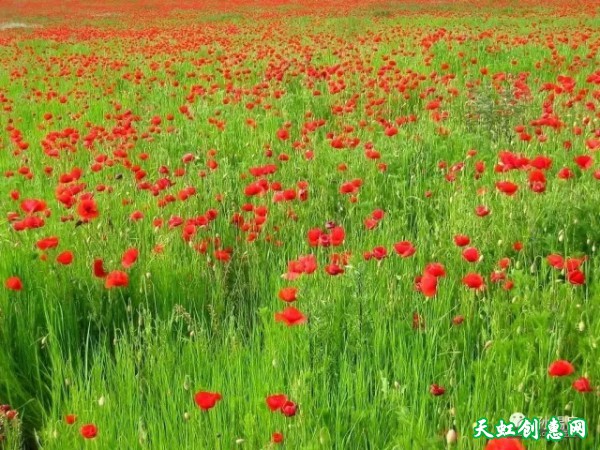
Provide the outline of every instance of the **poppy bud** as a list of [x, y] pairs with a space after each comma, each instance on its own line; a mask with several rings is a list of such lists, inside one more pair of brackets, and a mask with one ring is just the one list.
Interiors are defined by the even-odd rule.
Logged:
[[446, 441], [449, 446], [456, 443], [457, 441], [457, 434], [455, 430], [453, 429], [451, 429], [447, 432], [446, 437]]
[[65, 421], [68, 425], [72, 425], [73, 424], [76, 422], [77, 416], [72, 414], [69, 414], [65, 416]]

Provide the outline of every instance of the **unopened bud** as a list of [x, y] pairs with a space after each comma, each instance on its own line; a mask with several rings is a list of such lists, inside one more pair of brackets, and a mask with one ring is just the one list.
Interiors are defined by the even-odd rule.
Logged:
[[455, 430], [453, 429], [451, 429], [447, 432], [446, 437], [446, 441], [448, 445], [452, 445], [456, 443], [457, 441], [457, 434]]

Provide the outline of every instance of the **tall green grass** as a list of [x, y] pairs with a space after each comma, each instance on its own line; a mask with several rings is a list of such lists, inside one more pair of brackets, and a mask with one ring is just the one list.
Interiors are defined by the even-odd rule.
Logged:
[[[283, 431], [287, 449], [443, 449], [447, 429], [457, 427], [459, 449], [481, 449], [484, 442], [472, 440], [472, 422], [484, 416], [494, 423], [517, 411], [542, 418], [566, 413], [587, 419], [590, 432], [588, 439], [565, 441], [555, 448], [596, 449], [600, 410], [596, 393], [583, 395], [570, 388], [570, 380], [548, 378], [547, 367], [555, 359], [568, 359], [595, 384], [600, 378], [597, 263], [598, 182], [586, 172], [569, 181], [551, 180], [543, 197], [528, 192], [524, 176], [507, 174], [522, 186], [515, 199], [495, 193], [493, 168], [500, 150], [550, 155], [556, 168], [572, 164], [573, 155], [561, 147], [567, 138], [582, 152], [585, 136], [549, 132], [545, 145], [514, 141], [513, 126], [539, 117], [543, 97], [534, 90], [565, 70], [546, 63], [539, 71], [533, 65], [549, 54], [540, 41], [517, 47], [502, 44], [498, 54], [485, 52], [496, 38], [475, 39], [484, 29], [519, 37], [533, 31], [528, 19], [496, 18], [481, 24], [477, 19], [403, 18], [375, 12], [375, 17], [313, 19], [313, 33], [291, 21], [277, 24], [230, 18], [243, 33], [228, 35], [228, 15], [213, 24], [216, 41], [206, 45], [219, 54], [243, 50], [248, 53], [240, 66], [251, 71], [238, 85], [248, 88], [261, 81], [270, 60], [258, 58], [261, 36], [288, 60], [299, 55], [278, 38], [295, 39], [312, 48], [314, 65], [332, 65], [344, 59], [334, 52], [346, 47], [349, 60], [372, 60], [378, 67], [399, 47], [416, 53], [392, 56], [401, 71], [411, 70], [428, 75], [445, 61], [451, 65], [459, 95], [444, 104], [450, 119], [439, 124], [431, 121], [418, 94], [434, 83], [427, 79], [408, 99], [376, 90], [389, 101], [388, 119], [417, 112], [420, 119], [389, 139], [371, 119], [367, 128], [357, 126], [368, 100], [360, 96], [355, 112], [339, 117], [330, 108], [361, 92], [369, 75], [347, 74], [345, 92], [329, 96], [326, 82], [315, 82], [324, 95], [315, 98], [303, 79], [288, 75], [267, 89], [290, 91], [279, 100], [268, 98], [274, 109], [246, 111], [244, 103], [223, 105], [224, 89], [201, 98], [192, 106], [193, 122], [177, 116], [175, 133], [156, 135], [151, 143], [140, 139], [131, 155], [147, 152], [152, 156], [143, 167], [155, 178], [159, 165], [178, 167], [181, 156], [189, 150], [202, 156], [175, 187], [197, 186], [197, 196], [159, 210], [153, 197], [139, 190], [121, 165], [84, 176], [90, 190], [100, 183], [110, 184], [115, 192], [96, 196], [102, 218], [86, 225], [61, 224], [51, 182], [42, 174], [47, 161], [38, 146], [46, 132], [38, 128], [46, 111], [60, 118], [52, 129], [75, 126], [85, 133], [85, 122], [115, 126], [104, 115], [114, 113], [113, 100], [141, 115], [140, 131], [154, 114], [176, 113], [188, 92], [172, 86], [173, 79], [189, 86], [187, 72], [212, 76], [223, 88], [219, 62], [193, 67], [204, 48], [160, 52], [147, 58], [131, 38], [52, 43], [18, 34], [16, 47], [0, 47], [2, 90], [14, 101], [13, 112], [0, 115], [0, 124], [6, 129], [9, 116], [32, 144], [27, 164], [37, 176], [30, 182], [18, 177], [3, 180], [0, 190], [0, 209], [4, 214], [19, 207], [7, 195], [17, 189], [24, 197], [44, 198], [56, 211], [44, 229], [16, 233], [4, 222], [1, 237], [0, 279], [18, 274], [26, 286], [22, 292], [0, 291], [0, 401], [19, 409], [24, 439], [10, 432], [2, 450], [24, 445], [48, 449], [195, 449], [268, 448], [272, 432]], [[310, 201], [291, 205], [299, 220], [287, 219], [288, 204], [270, 202], [269, 196], [253, 202], [269, 206], [268, 224], [262, 235], [273, 234], [273, 242], [244, 243], [245, 236], [228, 223], [244, 202], [242, 172], [264, 162], [264, 144], [292, 156], [273, 177], [287, 187], [308, 179]], [[479, 122], [470, 122], [466, 83], [478, 77], [480, 65], [491, 71], [531, 71], [532, 100], [501, 121], [492, 115]], [[155, 217], [198, 215], [217, 207], [220, 217], [198, 236], [220, 238], [235, 249], [230, 264], [213, 264], [182, 242], [179, 231], [154, 230], [149, 222]], [[330, 251], [308, 247], [306, 232], [332, 219], [346, 228], [347, 237], [343, 248], [354, 253], [344, 275], [332, 278], [323, 272]], [[91, 260], [101, 256], [107, 268], [118, 268], [122, 252], [132, 245], [140, 249], [140, 258], [130, 272], [130, 287], [108, 291], [91, 275]], [[116, 72], [101, 63], [83, 77], [46, 77], [45, 61], [91, 54], [129, 63]], [[307, 110], [329, 122], [309, 140], [315, 159], [309, 162], [274, 135], [284, 120], [293, 121], [292, 136], [297, 136]], [[503, 256], [512, 257], [509, 275], [516, 287], [508, 293], [489, 283], [486, 291], [476, 295], [459, 284], [462, 276], [473, 269], [487, 276]], [[570, 287], [543, 260], [553, 252], [569, 256], [587, 253], [586, 286]], [[273, 314], [286, 306], [276, 298], [280, 288], [292, 284], [299, 287], [298, 308], [310, 317], [307, 325], [290, 328], [274, 322]], [[427, 300], [413, 288], [413, 277], [430, 261], [442, 261], [448, 270], [436, 298]], [[433, 67], [425, 66], [419, 47], [420, 36], [442, 28], [473, 38], [451, 50], [444, 41], [436, 44]], [[76, 261], [68, 268], [41, 261], [34, 242], [47, 235], [59, 236], [62, 248], [74, 251]], [[446, 182], [437, 162], [460, 162], [472, 147], [489, 168], [479, 182], [472, 179], [472, 158], [454, 183]], [[291, 283], [281, 279], [289, 261], [312, 251], [318, 255], [319, 271]], [[355, 125], [362, 145], [354, 150], [332, 151], [324, 134], [348, 123]], [[485, 257], [474, 269], [463, 261], [451, 238], [458, 233], [468, 234]], [[299, 414], [291, 419], [268, 411], [265, 396], [284, 392], [299, 405]], [[28, 97], [34, 87], [45, 91], [51, 87], [64, 94], [76, 89], [86, 94], [65, 104], [36, 102]], [[90, 165], [90, 154], [83, 149], [54, 164], [55, 174]], [[200, 389], [220, 392], [224, 399], [208, 412], [198, 410], [192, 395]], [[355, 177], [365, 180], [356, 204], [337, 193], [340, 184]], [[384, 174], [361, 153], [365, 141], [372, 141], [389, 167]], [[543, 33], [574, 30], [581, 19], [563, 19], [555, 23], [540, 17]], [[166, 85], [125, 82], [121, 76], [136, 69], [167, 81]], [[201, 180], [197, 176], [208, 149], [215, 147], [220, 168]], [[184, 38], [166, 23], [143, 47]], [[11, 156], [9, 140], [2, 138], [0, 171], [15, 170], [21, 162]], [[406, 261], [393, 254], [392, 243], [411, 239], [419, 251]], [[362, 252], [383, 244], [391, 255], [380, 263], [362, 260]], [[362, 221], [377, 207], [387, 212], [376, 231], [366, 231]], [[175, 75], [149, 69], [151, 61], [164, 62], [173, 56]], [[85, 442], [78, 432], [83, 423], [98, 425], [97, 439]], [[566, 119], [578, 122], [588, 113], [579, 105], [571, 111], [560, 109]], [[218, 110], [228, 126], [221, 133], [206, 122]], [[590, 49], [561, 46], [559, 50], [571, 61]], [[481, 202], [492, 208], [491, 216], [478, 219], [472, 211]], [[390, 30], [408, 27], [422, 30], [401, 40]], [[27, 66], [27, 76], [11, 80], [11, 67]], [[447, 394], [436, 398], [428, 392], [432, 383], [443, 385]], [[127, 218], [135, 208], [144, 212], [145, 220], [134, 224]], [[422, 315], [426, 329], [413, 330], [413, 313]], [[573, 75], [580, 87], [593, 67]], [[598, 40], [595, 18], [583, 22]], [[77, 414], [76, 425], [66, 425], [64, 415]], [[260, 125], [253, 131], [244, 124], [252, 116]], [[456, 314], [466, 317], [461, 327], [451, 324]], [[373, 48], [372, 35], [382, 33], [384, 40]], [[511, 249], [515, 240], [525, 243], [522, 253]], [[448, 137], [436, 132], [440, 124], [452, 131]], [[162, 255], [151, 252], [156, 243], [166, 246]], [[335, 170], [342, 161], [350, 166], [346, 173]], [[479, 187], [490, 189], [482, 198], [476, 194]], [[130, 198], [133, 206], [122, 206], [121, 199]], [[117, 95], [103, 94], [114, 85]], [[540, 442], [528, 448], [548, 448]]]

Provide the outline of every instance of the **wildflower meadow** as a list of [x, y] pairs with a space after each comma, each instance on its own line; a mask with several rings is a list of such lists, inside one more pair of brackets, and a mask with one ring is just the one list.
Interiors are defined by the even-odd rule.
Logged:
[[437, 0], [235, 0], [230, 2], [211, 0], [2, 0], [0, 12], [0, 450], [196, 450], [231, 449], [472, 450], [599, 449], [600, 439], [600, 2], [596, 0]]

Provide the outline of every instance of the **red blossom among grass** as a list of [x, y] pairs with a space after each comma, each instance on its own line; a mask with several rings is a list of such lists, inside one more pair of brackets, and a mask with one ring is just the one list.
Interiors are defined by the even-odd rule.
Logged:
[[80, 429], [80, 433], [84, 439], [93, 439], [97, 437], [98, 433], [98, 428], [93, 424], [84, 424]]

